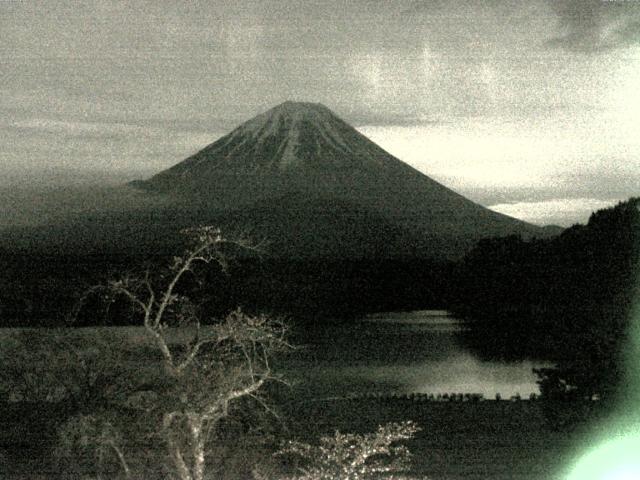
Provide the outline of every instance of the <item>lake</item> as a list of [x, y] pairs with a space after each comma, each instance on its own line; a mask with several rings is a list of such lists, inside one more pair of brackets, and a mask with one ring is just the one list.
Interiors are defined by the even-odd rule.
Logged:
[[354, 321], [315, 325], [296, 335], [298, 349], [279, 364], [280, 371], [292, 383], [292, 387], [297, 394], [326, 397], [368, 393], [431, 393], [435, 395], [447, 393], [481, 393], [487, 398], [494, 398], [497, 392], [504, 398], [519, 394], [524, 398], [539, 391], [532, 369], [551, 365], [540, 362], [525, 361], [511, 362], [481, 359], [462, 344], [457, 335], [465, 325], [445, 311], [428, 310], [424, 311], [384, 313], [367, 316]]
[[[444, 311], [428, 310], [424, 311], [380, 313], [353, 320], [322, 322], [306, 327], [304, 331], [294, 331], [290, 340], [297, 348], [284, 358], [277, 359], [274, 368], [292, 387], [292, 393], [302, 398], [323, 398], [356, 394], [424, 393], [428, 394], [461, 393], [481, 393], [487, 398], [494, 398], [497, 392], [505, 399], [519, 393], [524, 398], [539, 391], [532, 369], [551, 365], [543, 362], [524, 361], [512, 362], [482, 359], [463, 344], [458, 335], [465, 327], [464, 323]], [[135, 347], [151, 341], [141, 327], [109, 327], [114, 334], [123, 336], [123, 343]], [[94, 329], [80, 329], [79, 334], [91, 335]], [[2, 329], [5, 335], [18, 329]]]

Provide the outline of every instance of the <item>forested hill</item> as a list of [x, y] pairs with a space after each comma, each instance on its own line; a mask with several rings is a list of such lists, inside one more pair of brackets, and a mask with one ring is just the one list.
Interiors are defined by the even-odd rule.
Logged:
[[570, 380], [598, 390], [615, 383], [621, 373], [620, 354], [628, 330], [632, 305], [639, 297], [638, 277], [640, 270], [640, 198], [633, 198], [614, 207], [594, 212], [586, 225], [573, 226], [554, 239], [525, 241], [515, 236], [481, 241], [465, 258], [460, 267], [455, 311], [473, 321], [468, 341], [484, 355], [518, 358], [533, 357], [558, 360], [562, 369], [574, 371], [572, 375], [582, 377]]

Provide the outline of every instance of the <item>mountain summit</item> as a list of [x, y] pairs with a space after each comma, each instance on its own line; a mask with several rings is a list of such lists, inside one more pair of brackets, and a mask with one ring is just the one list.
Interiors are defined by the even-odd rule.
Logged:
[[[322, 237], [324, 246], [338, 241], [345, 245], [355, 238], [360, 245], [368, 237], [377, 236], [376, 224], [382, 229], [405, 239], [397, 241], [408, 251], [388, 253], [416, 254], [416, 238], [420, 239], [422, 254], [441, 255], [444, 248], [446, 256], [457, 256], [480, 238], [513, 234], [529, 236], [546, 234], [543, 229], [489, 210], [463, 197], [399, 160], [368, 139], [320, 103], [285, 102], [247, 121], [228, 134], [185, 160], [145, 181], [134, 182], [135, 188], [172, 197], [182, 204], [216, 218], [242, 218], [279, 238], [297, 239], [300, 248], [313, 250], [313, 245], [304, 242], [305, 232], [313, 230], [313, 238]], [[327, 249], [342, 249], [339, 244]], [[333, 231], [339, 224], [341, 232]]]
[[212, 175], [234, 173], [250, 174], [263, 173], [285, 173], [298, 169], [313, 169], [316, 173], [320, 169], [343, 171], [347, 169], [370, 169], [382, 166], [390, 156], [321, 104], [287, 101], [245, 122], [230, 133], [182, 162], [152, 178], [148, 186], [178, 190], [190, 182], [201, 182], [203, 174]]

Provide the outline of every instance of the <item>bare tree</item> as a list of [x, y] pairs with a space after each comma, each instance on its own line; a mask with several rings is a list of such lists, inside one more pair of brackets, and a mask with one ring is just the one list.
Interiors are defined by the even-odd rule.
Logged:
[[259, 394], [265, 383], [276, 378], [271, 370], [270, 357], [277, 351], [286, 347], [284, 325], [261, 315], [249, 315], [238, 309], [232, 312], [221, 321], [203, 322], [204, 312], [185, 295], [180, 293], [181, 283], [187, 275], [193, 275], [199, 264], [216, 264], [223, 269], [227, 268], [230, 248], [256, 249], [251, 243], [243, 240], [225, 238], [217, 228], [201, 227], [184, 231], [192, 243], [183, 256], [174, 258], [171, 267], [161, 274], [147, 270], [143, 275], [129, 275], [122, 279], [109, 282], [107, 289], [111, 294], [124, 296], [134, 306], [146, 333], [160, 353], [165, 382], [153, 408], [159, 421], [158, 436], [168, 449], [170, 472], [181, 480], [204, 480], [206, 471], [208, 447], [213, 437], [212, 433], [221, 420], [229, 415], [231, 407], [242, 399], [251, 398], [261, 401]]

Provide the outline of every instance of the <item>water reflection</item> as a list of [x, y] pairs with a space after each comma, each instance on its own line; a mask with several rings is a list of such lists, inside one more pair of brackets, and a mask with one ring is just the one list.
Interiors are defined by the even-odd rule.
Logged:
[[480, 393], [491, 399], [498, 393], [504, 398], [519, 394], [524, 397], [539, 392], [532, 369], [548, 365], [541, 362], [526, 361], [512, 362], [480, 359], [460, 343], [457, 334], [465, 327], [461, 322], [444, 311], [420, 311], [371, 315], [354, 322], [317, 325], [307, 330], [303, 336], [304, 344], [283, 366], [287, 377], [294, 381], [296, 390], [313, 396], [341, 395], [352, 393], [408, 393], [412, 392], [440, 394], [449, 393]]

